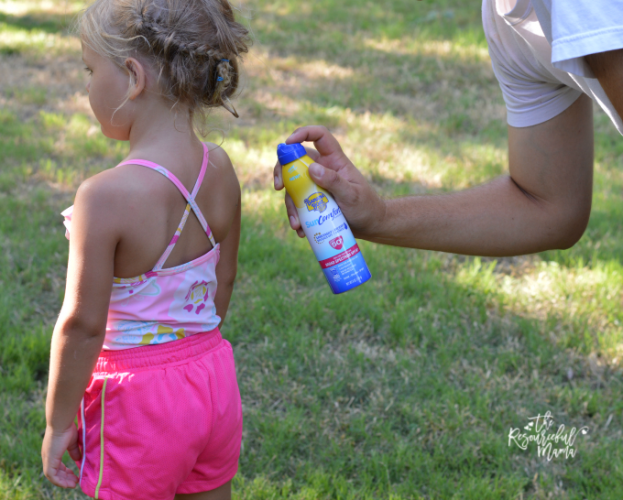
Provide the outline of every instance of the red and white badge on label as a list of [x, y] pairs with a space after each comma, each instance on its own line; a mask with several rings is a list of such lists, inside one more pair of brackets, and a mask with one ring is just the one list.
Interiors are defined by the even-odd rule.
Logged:
[[332, 248], [339, 250], [342, 248], [343, 244], [343, 237], [341, 236], [339, 236], [329, 241], [329, 245], [330, 244]]
[[321, 268], [326, 269], [333, 266], [341, 263], [351, 258], [360, 252], [359, 246], [355, 243], [352, 247], [348, 249], [343, 251], [332, 257], [324, 260], [319, 261]]

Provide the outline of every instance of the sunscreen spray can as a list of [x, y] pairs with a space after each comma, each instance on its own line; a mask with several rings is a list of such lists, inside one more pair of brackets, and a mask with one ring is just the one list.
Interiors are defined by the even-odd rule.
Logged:
[[315, 184], [309, 176], [308, 167], [314, 162], [307, 154], [305, 148], [300, 144], [279, 144], [277, 151], [279, 161], [282, 166], [282, 175], [285, 187], [295, 204], [302, 227], [331, 288], [334, 294], [346, 292], [368, 281], [371, 275], [355, 239], [341, 210], [330, 194]]

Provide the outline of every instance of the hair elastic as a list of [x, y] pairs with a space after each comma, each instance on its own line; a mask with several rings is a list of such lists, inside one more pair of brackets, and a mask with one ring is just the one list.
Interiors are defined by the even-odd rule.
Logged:
[[[223, 79], [220, 75], [217, 79], [217, 82], [219, 82], [223, 81]], [[222, 60], [221, 58], [221, 62], [228, 62], [229, 64], [229, 59], [227, 59], [223, 58]]]

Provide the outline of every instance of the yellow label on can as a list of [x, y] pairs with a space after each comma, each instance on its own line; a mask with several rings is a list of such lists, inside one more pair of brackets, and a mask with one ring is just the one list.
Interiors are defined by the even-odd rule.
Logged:
[[308, 167], [314, 162], [307, 154], [295, 161], [282, 166], [282, 176], [285, 188], [293, 200], [295, 205], [299, 209], [306, 208], [310, 211], [314, 211], [323, 212], [327, 206], [328, 200], [326, 191], [316, 185], [309, 176]]

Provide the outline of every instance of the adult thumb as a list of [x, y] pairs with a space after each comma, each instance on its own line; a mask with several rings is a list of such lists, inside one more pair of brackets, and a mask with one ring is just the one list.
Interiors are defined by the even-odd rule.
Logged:
[[312, 180], [319, 186], [325, 189], [339, 199], [343, 195], [345, 194], [344, 191], [347, 187], [347, 183], [340, 177], [338, 173], [317, 163], [312, 163], [309, 167], [309, 173]]

